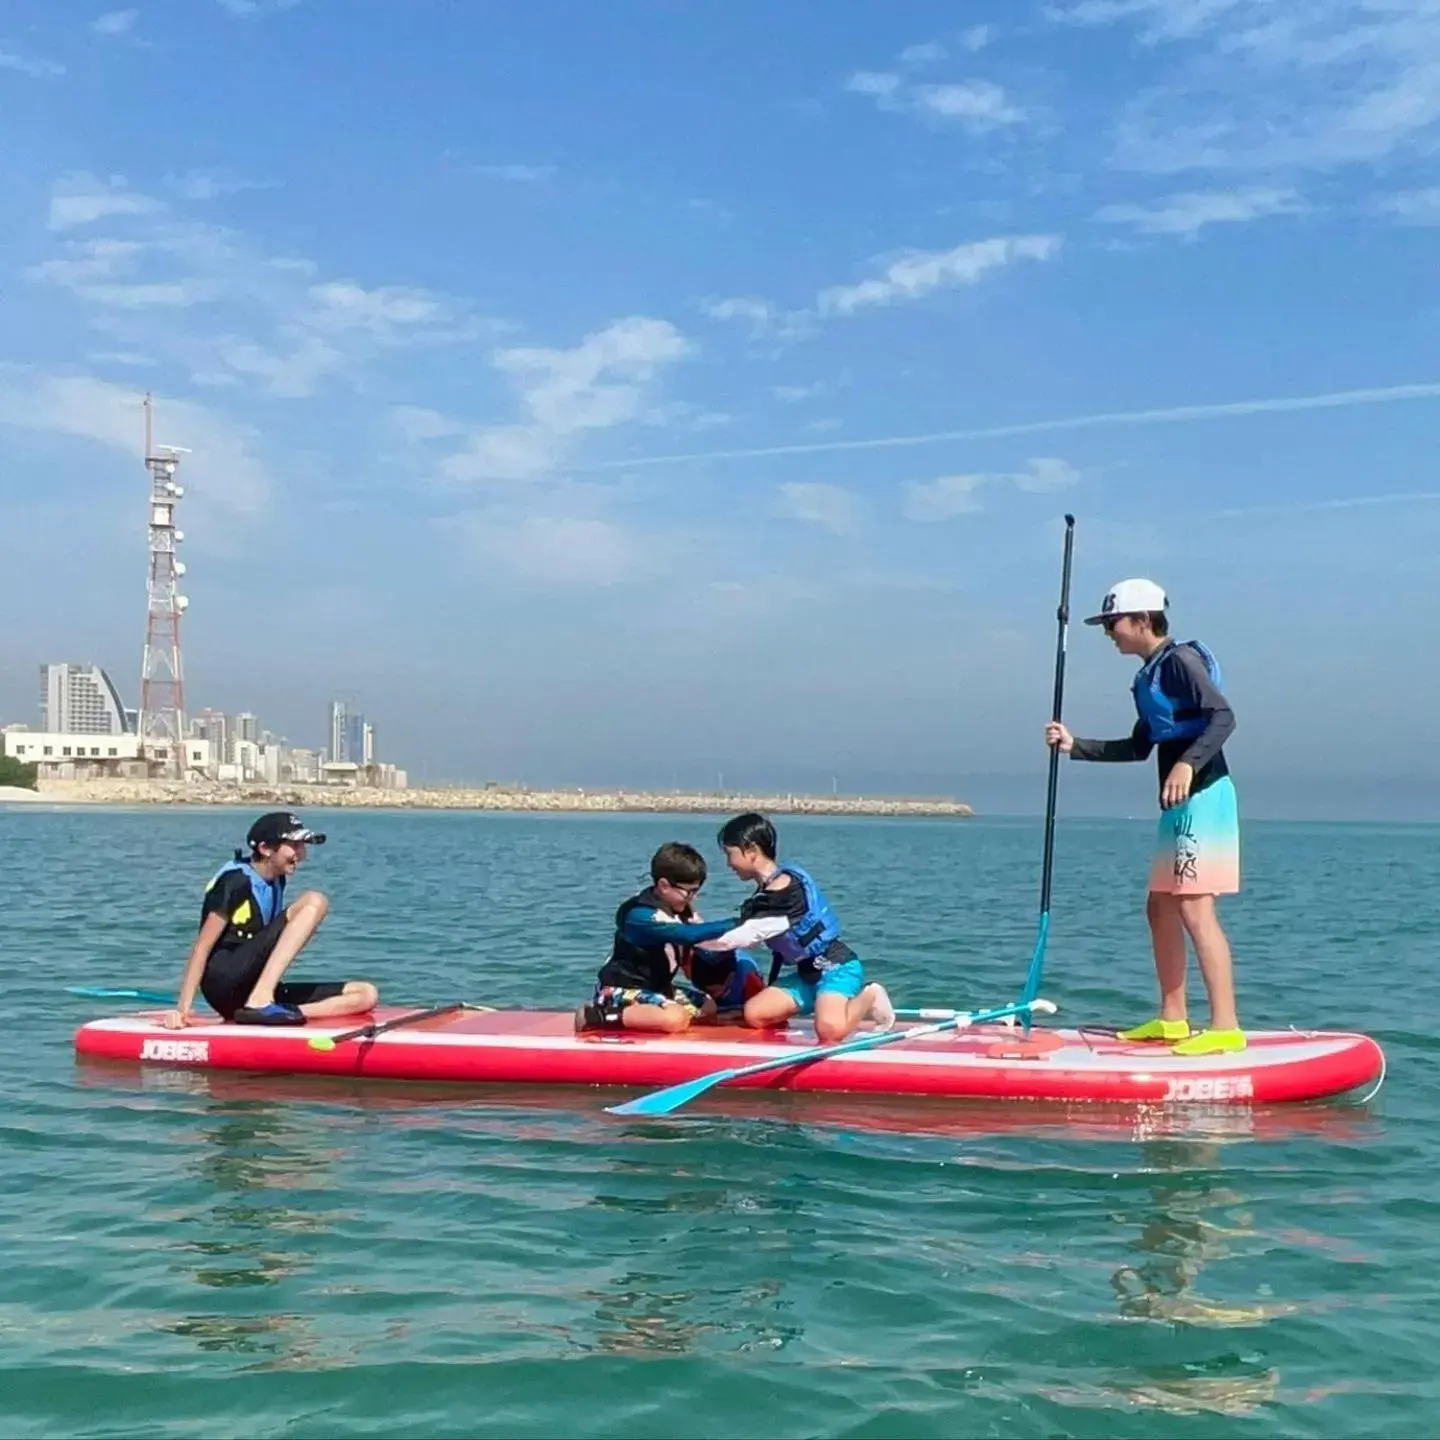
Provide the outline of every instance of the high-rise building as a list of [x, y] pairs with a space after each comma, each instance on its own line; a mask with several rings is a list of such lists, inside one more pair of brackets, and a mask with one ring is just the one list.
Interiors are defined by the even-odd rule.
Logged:
[[348, 713], [346, 718], [345, 735], [345, 754], [342, 758], [354, 764], [370, 764], [373, 760], [373, 728], [361, 714]]
[[238, 739], [259, 744], [260, 739], [260, 729], [258, 717], [250, 712], [241, 712], [234, 717], [235, 732]]
[[79, 734], [120, 734], [127, 733], [126, 712], [115, 686], [106, 672], [98, 666], [63, 663], [41, 665], [41, 694], [42, 730], [48, 733]]
[[199, 713], [190, 723], [191, 732], [195, 737], [209, 741], [214, 764], [230, 764], [230, 722], [223, 711], [207, 708]]
[[329, 729], [329, 757], [332, 762], [343, 762], [348, 759], [347, 730], [347, 708], [344, 701], [332, 701], [330, 706]]

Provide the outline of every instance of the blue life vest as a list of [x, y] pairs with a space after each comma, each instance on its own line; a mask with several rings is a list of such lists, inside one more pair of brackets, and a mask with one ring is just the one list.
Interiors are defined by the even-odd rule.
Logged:
[[802, 886], [806, 906], [804, 914], [793, 922], [785, 932], [765, 941], [775, 958], [779, 963], [800, 965], [820, 959], [841, 934], [840, 922], [829, 902], [812, 877], [797, 865], [784, 864], [776, 872], [788, 874]]
[[[1181, 709], [1174, 698], [1165, 693], [1161, 687], [1159, 677], [1162, 663], [1176, 646], [1168, 645], [1161, 648], [1141, 666], [1131, 687], [1138, 715], [1146, 723], [1152, 743], [1158, 744], [1173, 740], [1191, 740], [1203, 733], [1208, 722], [1204, 715], [1192, 709]], [[1216, 656], [1202, 643], [1195, 640], [1179, 642], [1195, 650], [1203, 660], [1212, 682], [1217, 689], [1223, 689], [1221, 671]]]
[[230, 927], [241, 938], [248, 938], [269, 924], [283, 908], [286, 879], [282, 874], [271, 881], [261, 876], [251, 864], [237, 855], [236, 859], [222, 866], [206, 888], [207, 892], [226, 873], [240, 870], [247, 878], [254, 909], [258, 912], [257, 916], [244, 915], [244, 904], [230, 918]]

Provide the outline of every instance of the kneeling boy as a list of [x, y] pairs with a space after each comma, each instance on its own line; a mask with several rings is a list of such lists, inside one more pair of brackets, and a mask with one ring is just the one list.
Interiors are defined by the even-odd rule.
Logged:
[[611, 955], [599, 973], [592, 1000], [577, 1009], [574, 1029], [624, 1029], [676, 1033], [684, 1030], [696, 1019], [713, 1020], [717, 1002], [685, 978], [691, 966], [689, 948], [730, 931], [737, 923], [735, 918], [701, 923], [692, 905], [708, 874], [703, 857], [691, 845], [668, 841], [656, 851], [649, 866], [653, 884], [623, 902], [617, 911]]
[[768, 986], [744, 1003], [745, 1023], [758, 1028], [783, 1024], [793, 1016], [813, 1016], [816, 1038], [822, 1045], [842, 1042], [868, 1019], [883, 1030], [894, 1024], [895, 1014], [885, 989], [876, 982], [866, 983], [862, 963], [840, 937], [841, 925], [824, 893], [808, 873], [796, 865], [777, 863], [777, 837], [772, 823], [759, 814], [747, 813], [728, 821], [718, 835], [730, 868], [739, 878], [756, 883], [756, 891], [741, 907], [741, 925], [721, 938], [707, 943], [706, 949], [736, 948], [764, 941], [773, 956]]
[[318, 891], [306, 891], [287, 906], [283, 903], [286, 883], [306, 857], [308, 844], [325, 844], [326, 836], [307, 829], [293, 813], [277, 812], [260, 817], [248, 832], [249, 858], [241, 851], [211, 879], [203, 897], [200, 930], [186, 963], [176, 1009], [165, 1018], [170, 1029], [206, 1022], [191, 1015], [197, 990], [222, 1019], [243, 1024], [302, 1026], [310, 1019], [325, 1019], [368, 1012], [379, 1002], [376, 987], [365, 981], [281, 983], [281, 978], [328, 913], [328, 899]]

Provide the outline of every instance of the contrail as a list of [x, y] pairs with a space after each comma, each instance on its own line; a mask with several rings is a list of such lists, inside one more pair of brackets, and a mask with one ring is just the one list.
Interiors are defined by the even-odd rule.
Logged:
[[1250, 415], [1304, 411], [1440, 398], [1440, 380], [1380, 388], [1351, 390], [1296, 397], [1283, 397], [1065, 417], [1004, 425], [920, 434], [647, 456], [624, 460], [613, 460], [569, 467], [573, 470], [593, 471], [674, 465], [693, 462], [774, 457], [929, 445], [950, 442], [1004, 438], [1068, 430], [1117, 426], [1140, 426]]
[[1231, 519], [1270, 513], [1287, 513], [1350, 509], [1364, 507], [1440, 502], [1440, 491], [1406, 492], [1372, 496], [1358, 496], [1228, 509], [1214, 512], [1214, 518]]

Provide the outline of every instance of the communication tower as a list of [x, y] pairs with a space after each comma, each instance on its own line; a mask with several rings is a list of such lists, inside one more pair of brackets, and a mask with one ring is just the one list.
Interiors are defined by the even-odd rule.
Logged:
[[137, 729], [141, 756], [163, 775], [182, 778], [186, 772], [185, 714], [180, 620], [190, 601], [177, 588], [186, 568], [176, 551], [184, 536], [175, 523], [175, 511], [184, 489], [174, 479], [184, 448], [153, 444], [153, 403], [148, 393], [144, 402], [146, 466], [150, 475], [148, 531], [148, 610]]

